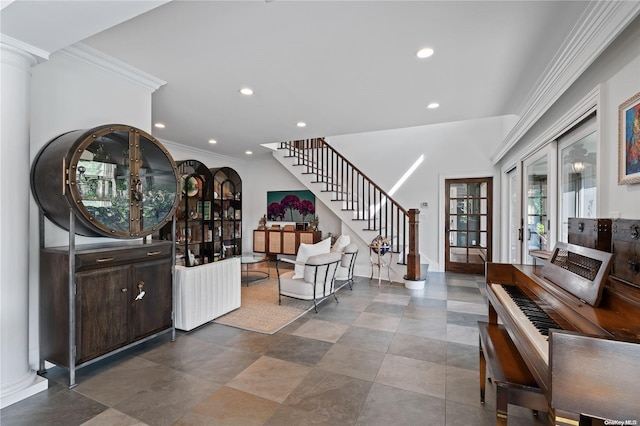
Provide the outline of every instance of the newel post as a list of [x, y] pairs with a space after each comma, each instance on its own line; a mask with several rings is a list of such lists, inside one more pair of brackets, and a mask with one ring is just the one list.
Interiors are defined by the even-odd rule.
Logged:
[[413, 281], [421, 281], [421, 269], [419, 249], [419, 216], [420, 210], [416, 209], [411, 209], [408, 211], [409, 229], [409, 249], [407, 259], [407, 273], [404, 280]]

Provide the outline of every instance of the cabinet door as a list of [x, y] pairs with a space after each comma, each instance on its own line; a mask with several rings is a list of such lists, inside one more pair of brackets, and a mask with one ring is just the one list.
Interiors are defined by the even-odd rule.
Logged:
[[282, 253], [285, 254], [295, 255], [297, 253], [297, 249], [299, 245], [296, 240], [296, 232], [282, 232]]
[[267, 232], [262, 230], [254, 230], [254, 238], [253, 236], [254, 247], [253, 251], [256, 252], [260, 253], [264, 253], [266, 252], [267, 244], [266, 240]]
[[300, 232], [299, 235], [300, 243], [309, 244], [313, 244], [317, 242], [315, 237], [315, 233], [313, 232]]
[[268, 231], [268, 253], [278, 254], [282, 253], [282, 232], [278, 230], [279, 231]]
[[127, 286], [129, 278], [127, 267], [114, 267], [76, 273], [77, 294], [76, 299], [76, 344], [77, 348], [76, 361], [80, 363], [96, 357], [125, 345], [128, 341], [127, 316], [127, 297], [131, 294]]
[[[171, 266], [170, 259], [160, 259], [155, 261], [139, 263], [132, 266], [133, 276], [130, 287], [128, 303], [130, 310], [130, 340], [134, 341], [162, 330], [171, 327], [172, 299], [172, 293]], [[140, 297], [140, 291], [144, 291], [144, 295]]]

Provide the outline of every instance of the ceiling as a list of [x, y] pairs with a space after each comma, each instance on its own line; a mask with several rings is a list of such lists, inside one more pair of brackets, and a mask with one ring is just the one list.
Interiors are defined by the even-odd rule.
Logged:
[[[586, 9], [588, 1], [220, 1], [54, 1], [40, 2], [19, 0], [12, 3], [3, 1], [2, 33], [51, 52], [79, 41], [167, 82], [153, 94], [153, 121], [165, 123], [165, 129], [153, 128], [153, 134], [160, 139], [243, 159], [262, 158], [270, 152], [260, 144], [303, 138], [338, 135], [508, 115], [519, 115], [525, 100], [533, 90]], [[426, 46], [436, 51], [430, 58], [418, 59], [415, 51]], [[253, 96], [240, 95], [239, 88], [252, 87]], [[436, 110], [426, 108], [431, 101], [441, 104]], [[302, 120], [308, 125], [302, 128], [295, 125]]]

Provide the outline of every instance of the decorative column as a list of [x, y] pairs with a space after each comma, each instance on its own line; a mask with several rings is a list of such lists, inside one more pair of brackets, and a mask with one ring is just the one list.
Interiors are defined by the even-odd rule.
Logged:
[[424, 288], [426, 277], [421, 275], [421, 269], [419, 249], [419, 215], [420, 211], [417, 209], [410, 209], [408, 213], [409, 217], [409, 243], [407, 259], [407, 274], [404, 278], [405, 287], [409, 289], [413, 289], [415, 290]]
[[30, 120], [30, 91], [31, 69], [37, 62], [36, 58], [27, 52], [9, 45], [3, 40], [0, 44], [1, 107], [0, 154], [0, 231], [2, 235], [0, 245], [0, 409], [48, 388], [47, 380], [37, 376], [35, 370], [30, 368], [28, 352], [29, 344], [29, 227], [30, 189], [25, 183], [29, 182], [30, 170], [29, 158], [30, 144], [29, 136]]

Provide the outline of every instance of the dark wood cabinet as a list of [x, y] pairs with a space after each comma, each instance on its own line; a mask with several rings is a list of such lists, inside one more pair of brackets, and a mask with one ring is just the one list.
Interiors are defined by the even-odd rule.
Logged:
[[[80, 272], [76, 274], [76, 320], [77, 327], [75, 343], [77, 355], [76, 362], [81, 363], [123, 346], [128, 342], [127, 316], [129, 291], [128, 291], [129, 271], [127, 267], [114, 267]], [[41, 326], [48, 328], [60, 318], [47, 318], [47, 323]], [[68, 358], [68, 353], [63, 345], [61, 354]], [[51, 336], [57, 331], [47, 329], [47, 336]], [[58, 364], [65, 361], [57, 359]], [[58, 358], [54, 354], [51, 358]]]
[[[175, 248], [173, 241], [149, 242], [150, 234], [156, 234], [163, 227], [175, 227], [174, 212], [179, 202], [177, 167], [169, 152], [150, 134], [131, 126], [119, 124], [107, 124], [90, 129], [67, 132], [49, 141], [36, 156], [31, 167], [31, 190], [39, 207], [40, 239], [40, 370], [44, 370], [46, 360], [69, 370], [69, 387], [75, 386], [75, 371], [78, 367], [167, 331], [175, 331], [172, 320], [173, 302], [173, 272]], [[45, 218], [69, 232], [69, 244], [64, 247], [45, 247], [44, 228]], [[107, 237], [121, 241], [76, 246], [75, 234], [91, 237]]]
[[69, 209], [75, 213], [74, 233], [91, 237], [104, 237], [134, 239], [150, 235], [171, 221], [178, 201], [176, 165], [168, 151], [150, 134], [128, 125], [110, 124], [86, 130], [77, 130], [62, 134], [48, 142], [35, 157], [31, 170], [31, 188], [36, 201], [47, 218], [65, 230], [70, 230]]
[[[74, 370], [83, 364], [116, 350], [128, 346], [172, 329], [172, 242], [160, 241], [145, 244], [141, 241], [84, 245], [75, 247], [71, 259], [69, 247], [42, 248], [40, 254], [40, 275], [47, 278], [40, 280], [40, 350], [41, 362], [46, 361], [68, 368], [70, 372], [70, 387], [75, 385]], [[73, 276], [68, 276], [71, 269]]]
[[218, 260], [242, 254], [242, 181], [239, 175], [234, 169], [227, 167], [211, 169], [213, 180], [213, 229], [214, 251], [214, 260]]
[[175, 240], [178, 253], [177, 264], [189, 267], [199, 265], [213, 261], [214, 256], [213, 243], [213, 223], [212, 219], [213, 179], [209, 167], [197, 160], [184, 160], [176, 162], [180, 181], [181, 192], [176, 210], [176, 224], [175, 237], [172, 233], [172, 224], [168, 223], [160, 231], [160, 239]]

